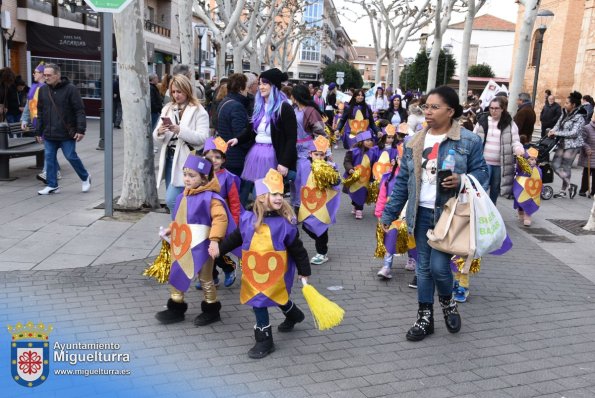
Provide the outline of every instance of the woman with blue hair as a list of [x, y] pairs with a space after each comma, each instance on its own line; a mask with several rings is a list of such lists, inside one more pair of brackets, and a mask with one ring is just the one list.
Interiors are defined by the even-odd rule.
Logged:
[[249, 189], [242, 189], [241, 203], [245, 206], [247, 202], [249, 194], [252, 190], [254, 182], [258, 179], [264, 178], [268, 170], [272, 167], [285, 177], [295, 174], [297, 154], [296, 146], [297, 136], [297, 123], [295, 113], [291, 105], [287, 102], [287, 98], [281, 90], [281, 83], [288, 80], [288, 75], [277, 68], [273, 68], [262, 73], [259, 78], [258, 92], [255, 97], [254, 110], [251, 120], [252, 127], [239, 136], [228, 141], [229, 146], [241, 144], [254, 140], [255, 143], [247, 154], [241, 178]]

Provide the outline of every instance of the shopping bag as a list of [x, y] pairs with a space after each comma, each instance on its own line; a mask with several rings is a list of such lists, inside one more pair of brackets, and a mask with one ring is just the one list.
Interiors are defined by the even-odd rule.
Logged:
[[471, 175], [467, 175], [466, 188], [471, 199], [472, 211], [474, 228], [475, 248], [473, 258], [478, 258], [501, 248], [507, 236], [506, 228], [502, 217], [498, 210], [477, 179]]

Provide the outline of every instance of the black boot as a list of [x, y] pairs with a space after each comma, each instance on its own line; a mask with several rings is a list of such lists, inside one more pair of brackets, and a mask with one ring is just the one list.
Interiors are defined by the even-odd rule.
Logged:
[[293, 302], [291, 309], [284, 313], [286, 317], [284, 321], [278, 326], [278, 332], [289, 332], [293, 330], [295, 324], [302, 322], [305, 318], [304, 314]]
[[264, 357], [275, 350], [272, 334], [271, 326], [269, 325], [262, 328], [255, 326], [254, 330], [256, 343], [248, 352], [248, 356], [253, 359], [259, 359]]
[[205, 302], [207, 301], [201, 301], [201, 307], [202, 313], [197, 316], [194, 320], [194, 326], [205, 326], [220, 320], [220, 312], [221, 306], [220, 302], [210, 303]]
[[443, 311], [444, 316], [447, 329], [451, 333], [457, 333], [461, 328], [461, 318], [458, 312], [457, 304], [451, 296], [439, 296], [439, 301]]
[[184, 302], [180, 303], [174, 301], [170, 298], [167, 303], [167, 310], [162, 311], [158, 312], [155, 316], [156, 319], [163, 324], [168, 324], [180, 322], [185, 319], [185, 315], [184, 315], [188, 308], [188, 304]]
[[417, 319], [415, 323], [408, 331], [406, 335], [407, 340], [412, 341], [419, 341], [423, 340], [426, 336], [434, 332], [433, 305], [432, 303], [419, 303], [418, 315]]

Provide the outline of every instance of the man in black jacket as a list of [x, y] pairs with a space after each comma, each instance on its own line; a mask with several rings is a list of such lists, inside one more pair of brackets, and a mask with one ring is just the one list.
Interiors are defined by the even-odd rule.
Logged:
[[541, 130], [541, 135], [542, 139], [547, 133], [547, 130], [553, 128], [560, 117], [562, 113], [560, 104], [556, 103], [554, 95], [549, 95], [545, 104], [540, 114]]
[[42, 137], [45, 142], [45, 146], [47, 185], [43, 190], [37, 192], [41, 195], [46, 195], [59, 192], [59, 187], [57, 181], [57, 150], [61, 148], [64, 156], [72, 166], [82, 182], [82, 192], [89, 192], [91, 185], [91, 178], [76, 152], [76, 142], [81, 141], [84, 137], [86, 129], [86, 117], [84, 109], [84, 105], [78, 90], [66, 77], [61, 77], [60, 68], [55, 64], [46, 64], [43, 73], [46, 80], [46, 85], [41, 87], [38, 94], [38, 103], [37, 136]]
[[150, 91], [151, 113], [151, 131], [153, 131], [159, 119], [163, 105], [163, 99], [161, 95], [157, 86], [158, 80], [158, 75], [154, 74], [149, 75]]

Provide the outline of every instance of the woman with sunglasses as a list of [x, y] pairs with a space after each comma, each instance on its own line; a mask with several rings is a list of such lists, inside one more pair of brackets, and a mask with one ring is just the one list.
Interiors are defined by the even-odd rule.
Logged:
[[[462, 114], [463, 109], [459, 102], [458, 94], [450, 87], [442, 86], [429, 91], [426, 103], [422, 106], [428, 126], [415, 135], [406, 143], [397, 180], [381, 218], [385, 231], [397, 219], [407, 204], [406, 219], [409, 234], [414, 236], [418, 251], [417, 270], [418, 306], [417, 319], [406, 335], [407, 340], [418, 342], [434, 332], [434, 290], [436, 289], [445, 320], [447, 329], [451, 333], [457, 333], [461, 327], [461, 318], [458, 312], [457, 305], [453, 298], [453, 275], [450, 268], [451, 255], [431, 248], [428, 244], [427, 231], [433, 229], [441, 214], [444, 205], [452, 194], [460, 189], [461, 174], [473, 174], [482, 185], [488, 178], [481, 140], [478, 136], [460, 126], [457, 120]], [[437, 184], [437, 172], [450, 150], [455, 150], [455, 166], [451, 176], [445, 178], [439, 188]]]

